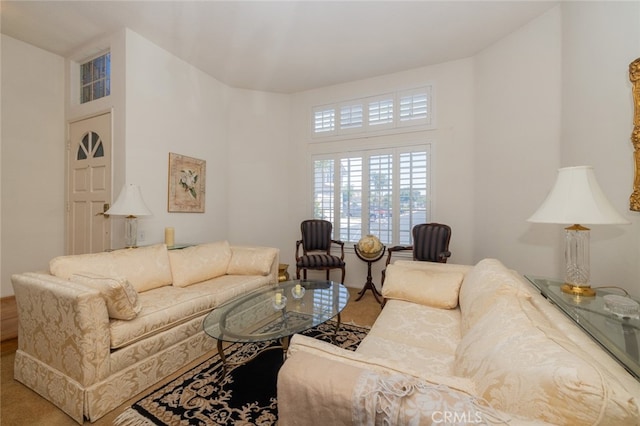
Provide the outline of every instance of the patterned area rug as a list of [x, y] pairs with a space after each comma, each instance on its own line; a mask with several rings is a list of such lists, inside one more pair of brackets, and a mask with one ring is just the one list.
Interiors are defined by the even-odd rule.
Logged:
[[[176, 425], [275, 425], [277, 421], [276, 381], [278, 372], [283, 362], [283, 352], [276, 341], [269, 342], [234, 344], [225, 349], [225, 355], [227, 359], [227, 375], [224, 374], [220, 357], [216, 355], [135, 403], [115, 420], [114, 426]], [[342, 323], [335, 340], [336, 345], [354, 351], [370, 329]], [[330, 342], [336, 326], [335, 321], [329, 321], [309, 330], [301, 334]]]

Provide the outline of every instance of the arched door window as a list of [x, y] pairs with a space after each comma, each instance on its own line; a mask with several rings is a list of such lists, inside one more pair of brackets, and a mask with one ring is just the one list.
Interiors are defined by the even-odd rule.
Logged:
[[77, 160], [84, 160], [88, 158], [98, 158], [104, 156], [104, 149], [102, 141], [100, 137], [97, 133], [93, 132], [87, 132], [83, 137], [77, 151]]

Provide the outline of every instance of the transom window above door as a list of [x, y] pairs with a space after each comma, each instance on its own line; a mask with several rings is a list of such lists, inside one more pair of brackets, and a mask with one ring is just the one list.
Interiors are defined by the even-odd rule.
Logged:
[[110, 51], [80, 65], [80, 103], [86, 103], [110, 95], [111, 71], [111, 60]]

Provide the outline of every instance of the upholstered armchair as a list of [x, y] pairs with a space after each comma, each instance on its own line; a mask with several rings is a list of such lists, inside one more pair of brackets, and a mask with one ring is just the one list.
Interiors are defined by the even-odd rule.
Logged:
[[[332, 239], [332, 223], [326, 220], [314, 219], [310, 220], [306, 220], [301, 223], [301, 229], [302, 239], [296, 242], [296, 277], [300, 280], [300, 272], [303, 271], [303, 278], [307, 279], [307, 270], [325, 270], [327, 279], [329, 280], [330, 269], [342, 269], [342, 274], [341, 283], [344, 283], [345, 273], [344, 250], [344, 242]], [[331, 249], [334, 245], [340, 247], [341, 256], [331, 255]], [[302, 255], [300, 255], [300, 249], [302, 246]]]
[[388, 254], [385, 269], [382, 273], [381, 285], [384, 284], [386, 268], [391, 262], [393, 253], [409, 250], [413, 251], [413, 261], [426, 261], [431, 262], [446, 263], [451, 254], [449, 250], [449, 244], [451, 236], [451, 229], [447, 224], [433, 223], [425, 223], [414, 226], [412, 230], [413, 241], [413, 245], [407, 246], [395, 246], [388, 249]]

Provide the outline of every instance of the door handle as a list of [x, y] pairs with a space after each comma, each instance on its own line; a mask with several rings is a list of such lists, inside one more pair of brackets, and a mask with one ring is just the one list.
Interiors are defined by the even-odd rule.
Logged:
[[109, 218], [110, 216], [111, 215], [104, 213], [110, 208], [110, 204], [108, 203], [104, 203], [103, 206], [103, 212], [100, 212], [95, 215], [97, 216], [102, 215], [106, 218]]

